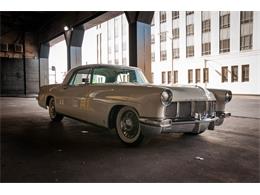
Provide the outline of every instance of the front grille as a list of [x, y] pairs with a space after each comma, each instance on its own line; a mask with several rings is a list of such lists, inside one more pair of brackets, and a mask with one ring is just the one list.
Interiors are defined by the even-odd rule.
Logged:
[[201, 101], [197, 102], [193, 102], [195, 103], [194, 108], [194, 112], [199, 113], [205, 113], [206, 111], [206, 102], [204, 101]]
[[180, 102], [179, 111], [179, 116], [176, 117], [180, 118], [190, 118], [191, 116], [191, 102]]
[[191, 102], [173, 102], [165, 108], [165, 117], [169, 118], [178, 119], [190, 119], [194, 118], [195, 113], [199, 113], [204, 115], [208, 115], [211, 116], [214, 111], [215, 113], [216, 103], [215, 101], [208, 101], [210, 102], [202, 101], [195, 101]]
[[166, 107], [165, 112], [165, 116], [168, 118], [175, 118], [177, 113], [177, 102], [172, 102], [171, 104]]

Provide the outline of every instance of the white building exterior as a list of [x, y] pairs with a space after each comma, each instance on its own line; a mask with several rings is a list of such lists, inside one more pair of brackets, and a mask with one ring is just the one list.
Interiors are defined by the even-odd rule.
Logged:
[[[196, 10], [193, 14], [186, 16], [186, 12], [182, 11], [176, 19], [173, 19], [173, 12], [166, 12], [166, 22], [161, 23], [160, 16], [161, 12], [155, 12], [154, 19], [154, 24], [151, 32], [154, 37], [154, 42], [151, 49], [155, 58], [152, 64], [152, 68], [154, 83], [161, 84], [163, 79], [168, 85], [169, 79], [171, 82], [171, 78], [168, 78], [168, 72], [172, 71], [172, 62], [173, 64], [173, 70], [178, 72], [177, 84], [187, 84], [203, 86], [210, 88], [221, 88], [230, 89], [235, 94], [260, 94], [260, 12], [253, 12], [253, 19], [252, 24], [245, 23], [243, 28], [243, 24], [240, 24], [240, 11], [233, 11], [225, 14], [230, 14], [230, 24], [228, 29], [224, 38], [226, 37], [230, 38], [230, 52], [220, 53], [220, 39], [222, 35], [220, 35], [220, 18], [221, 12], [214, 11], [205, 13]], [[244, 34], [252, 34], [252, 46], [250, 49], [240, 50], [240, 36]], [[210, 30], [202, 36], [202, 16], [210, 20]], [[209, 55], [202, 55], [202, 43], [205, 39], [209, 39], [205, 41], [211, 43], [211, 50]], [[242, 65], [249, 65], [249, 81], [244, 77], [242, 82]], [[186, 26], [192, 23], [194, 24], [194, 34], [192, 37], [186, 36]], [[186, 46], [192, 45], [192, 41], [194, 46], [194, 56], [190, 57], [186, 57]], [[222, 83], [222, 67], [228, 67], [227, 81]], [[237, 66], [238, 72], [237, 79], [232, 80], [232, 66]], [[167, 60], [161, 60], [161, 56], [160, 54], [161, 48], [166, 48], [167, 54]], [[172, 29], [176, 28], [179, 28], [179, 39], [173, 39]], [[179, 48], [179, 58], [173, 59], [172, 48]], [[167, 37], [165, 43], [160, 42], [160, 33], [167, 32]], [[208, 82], [204, 82], [203, 68], [208, 68]], [[192, 70], [193, 80], [189, 84], [188, 79], [188, 70]], [[200, 70], [199, 79], [200, 81], [196, 83], [196, 69]], [[164, 73], [165, 79], [162, 78]], [[233, 78], [235, 77], [233, 72]]]
[[[170, 85], [174, 83], [181, 84], [197, 85], [210, 88], [219, 88], [230, 89], [235, 94], [251, 94], [260, 95], [260, 12], [241, 12], [237, 11], [225, 12], [211, 11], [213, 12], [200, 12], [202, 11], [188, 12], [183, 11], [177, 12], [155, 12], [151, 31], [152, 41], [151, 47], [152, 57], [152, 66], [153, 82], [156, 84], [165, 84]], [[82, 55], [82, 62], [92, 63], [124, 64], [127, 65], [129, 60], [128, 43], [128, 27], [125, 15], [121, 15], [87, 31], [83, 42]], [[172, 68], [175, 73], [171, 77]]]

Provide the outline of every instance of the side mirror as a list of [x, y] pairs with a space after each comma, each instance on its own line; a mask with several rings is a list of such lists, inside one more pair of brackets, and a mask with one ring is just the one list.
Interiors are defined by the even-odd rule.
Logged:
[[82, 83], [85, 84], [89, 84], [89, 78], [82, 78]]

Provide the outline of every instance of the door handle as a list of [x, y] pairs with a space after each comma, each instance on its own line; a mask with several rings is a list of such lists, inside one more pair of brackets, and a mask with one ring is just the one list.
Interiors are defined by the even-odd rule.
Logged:
[[67, 89], [69, 87], [67, 85], [63, 85], [62, 87], [63, 89]]

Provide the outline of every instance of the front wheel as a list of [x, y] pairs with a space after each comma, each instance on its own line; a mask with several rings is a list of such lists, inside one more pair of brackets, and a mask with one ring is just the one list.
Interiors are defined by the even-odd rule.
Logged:
[[126, 106], [127, 107], [123, 107], [118, 113], [116, 120], [116, 127], [117, 133], [122, 142], [123, 142], [129, 146], [135, 146], [139, 145], [144, 142], [144, 137], [141, 132], [139, 118], [137, 113], [133, 108]]
[[62, 120], [64, 116], [56, 112], [55, 106], [55, 102], [54, 98], [51, 98], [49, 102], [49, 107], [48, 105], [49, 109], [49, 115], [52, 121], [58, 122]]

